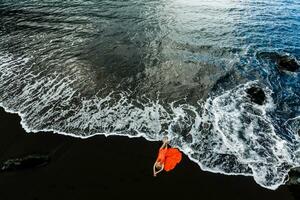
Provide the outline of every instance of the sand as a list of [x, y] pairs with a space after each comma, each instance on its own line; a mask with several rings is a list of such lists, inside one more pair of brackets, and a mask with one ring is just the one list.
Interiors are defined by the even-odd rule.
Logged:
[[12, 200], [16, 199], [29, 200], [86, 199], [106, 199], [110, 197], [141, 199], [148, 197], [158, 197], [179, 199], [184, 198], [202, 199], [209, 200], [213, 199], [250, 200], [256, 199], [289, 200], [296, 199], [299, 194], [299, 187], [282, 186], [275, 191], [265, 189], [256, 184], [252, 177], [234, 176], [228, 176], [202, 171], [198, 165], [184, 156], [182, 161], [173, 171], [161, 174], [154, 178], [152, 174], [152, 167], [161, 143], [157, 142], [149, 142], [142, 138], [130, 139], [126, 137], [114, 136], [109, 137], [97, 136], [87, 139], [81, 139], [50, 133], [27, 133], [21, 128], [19, 115], [5, 113], [1, 108], [0, 113], [0, 162], [9, 159], [34, 154], [50, 155], [51, 161], [46, 165], [39, 167], [0, 173], [0, 200]]

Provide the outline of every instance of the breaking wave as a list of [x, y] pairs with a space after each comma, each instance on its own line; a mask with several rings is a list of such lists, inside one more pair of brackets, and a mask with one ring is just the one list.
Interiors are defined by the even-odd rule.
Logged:
[[[173, 102], [167, 105], [160, 105], [159, 100], [153, 101], [145, 98], [143, 102], [129, 100], [128, 93], [118, 93], [117, 98], [113, 92], [102, 99], [96, 96], [84, 98], [73, 88], [74, 80], [70, 77], [63, 77], [54, 73], [53, 77], [36, 76], [27, 71], [23, 71], [23, 66], [30, 61], [26, 58], [16, 58], [6, 55], [1, 55], [2, 64], [0, 66], [1, 74], [0, 78], [1, 86], [1, 105], [9, 112], [18, 113], [22, 118], [22, 126], [27, 132], [50, 131], [61, 134], [84, 138], [99, 134], [110, 135], [124, 135], [130, 137], [143, 137], [149, 140], [161, 140], [165, 134], [169, 136], [172, 145], [177, 146], [204, 170], [233, 175], [246, 175], [253, 176], [257, 183], [267, 188], [274, 189], [285, 182], [287, 174], [290, 168], [300, 165], [299, 160], [299, 137], [295, 133], [293, 145], [276, 133], [271, 116], [272, 111], [276, 108], [271, 97], [272, 91], [267, 87], [262, 88], [266, 96], [266, 102], [262, 105], [254, 104], [246, 91], [252, 87], [261, 87], [257, 81], [253, 81], [242, 84], [219, 95], [210, 97], [205, 101], [199, 101], [197, 106], [181, 103]], [[295, 118], [288, 121], [290, 125], [298, 128], [299, 119]], [[162, 126], [168, 127], [167, 132], [163, 133]]]

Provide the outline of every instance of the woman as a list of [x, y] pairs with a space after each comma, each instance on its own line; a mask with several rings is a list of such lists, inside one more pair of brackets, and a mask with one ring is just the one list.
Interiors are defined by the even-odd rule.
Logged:
[[153, 173], [154, 177], [159, 173], [164, 170], [167, 171], [169, 171], [175, 168], [176, 165], [180, 162], [182, 158], [182, 154], [181, 153], [178, 149], [174, 148], [168, 148], [168, 140], [166, 136], [164, 139], [163, 137], [163, 144], [160, 148], [159, 151], [158, 156], [155, 163], [154, 164], [153, 169]]

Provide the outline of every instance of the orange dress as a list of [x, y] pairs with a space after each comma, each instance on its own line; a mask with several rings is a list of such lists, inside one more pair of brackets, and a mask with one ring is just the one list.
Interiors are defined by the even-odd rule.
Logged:
[[159, 151], [158, 157], [157, 158], [157, 162], [164, 164], [164, 169], [165, 171], [169, 171], [175, 168], [176, 165], [180, 162], [182, 158], [182, 154], [181, 153], [178, 149], [174, 148], [161, 148]]

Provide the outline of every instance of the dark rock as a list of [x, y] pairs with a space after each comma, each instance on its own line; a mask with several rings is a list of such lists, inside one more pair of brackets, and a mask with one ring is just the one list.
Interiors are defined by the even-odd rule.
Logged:
[[300, 67], [296, 60], [292, 58], [290, 58], [287, 56], [283, 56], [279, 58], [277, 62], [278, 64], [279, 69], [282, 70], [293, 72], [295, 72], [299, 71]]
[[261, 59], [267, 59], [271, 60], [277, 64], [279, 70], [283, 71], [298, 72], [300, 71], [300, 66], [296, 59], [287, 55], [283, 55], [276, 52], [261, 52], [257, 54], [257, 57]]
[[47, 155], [30, 155], [20, 158], [18, 158], [10, 159], [2, 163], [1, 166], [0, 170], [3, 171], [13, 171], [18, 170], [31, 169], [43, 166], [48, 164], [50, 160], [50, 157]]
[[260, 88], [256, 86], [249, 88], [246, 90], [246, 92], [248, 95], [248, 96], [251, 100], [253, 102], [259, 105], [263, 105], [266, 99], [266, 96], [263, 90], [263, 89]]
[[300, 168], [296, 167], [298, 168], [294, 168], [289, 171], [289, 179], [287, 183], [287, 185], [300, 185]]

